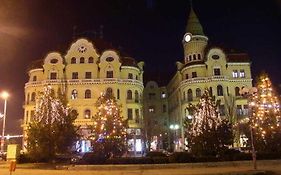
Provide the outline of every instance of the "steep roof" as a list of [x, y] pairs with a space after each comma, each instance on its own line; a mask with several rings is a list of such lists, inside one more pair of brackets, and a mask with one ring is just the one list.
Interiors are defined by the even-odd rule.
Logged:
[[186, 30], [187, 33], [190, 33], [194, 35], [204, 35], [203, 28], [197, 16], [192, 7], [191, 6], [190, 13], [188, 19]]

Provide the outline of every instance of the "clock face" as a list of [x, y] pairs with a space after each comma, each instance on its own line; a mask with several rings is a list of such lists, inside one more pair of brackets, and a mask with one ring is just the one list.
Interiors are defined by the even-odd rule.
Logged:
[[191, 40], [192, 36], [190, 33], [186, 33], [188, 34], [185, 34], [184, 39], [185, 42], [189, 42]]

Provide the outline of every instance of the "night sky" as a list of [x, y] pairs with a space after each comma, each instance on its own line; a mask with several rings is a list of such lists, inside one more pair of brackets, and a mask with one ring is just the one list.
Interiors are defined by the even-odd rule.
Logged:
[[[166, 82], [175, 71], [175, 61], [183, 61], [183, 53], [181, 41], [184, 34], [190, 7], [189, 0], [87, 0], [44, 0], [0, 0], [0, 90], [8, 90], [11, 94], [8, 104], [7, 123], [7, 133], [21, 133], [19, 120], [23, 118], [24, 84], [27, 80], [26, 70], [31, 61], [44, 58], [49, 51], [60, 51], [64, 56], [73, 39], [73, 28], [76, 27], [76, 32], [79, 36], [93, 39], [100, 36], [100, 26], [103, 26], [103, 37], [105, 41], [120, 49], [124, 53], [128, 54], [136, 59], [145, 61], [145, 76], [160, 79], [162, 84]], [[222, 45], [227, 48], [231, 48], [246, 52], [251, 56], [253, 77], [263, 70], [269, 73], [276, 87], [281, 83], [281, 14], [280, 1], [272, 0], [257, 1], [237, 0], [193, 0], [194, 9], [203, 25], [205, 34], [209, 37], [210, 43]], [[3, 105], [0, 101], [0, 111], [3, 112]]]

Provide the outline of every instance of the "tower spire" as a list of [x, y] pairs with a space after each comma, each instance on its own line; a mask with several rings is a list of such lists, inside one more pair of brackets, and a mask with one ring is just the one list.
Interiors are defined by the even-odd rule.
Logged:
[[190, 6], [191, 6], [187, 24], [186, 28], [186, 32], [189, 33], [193, 34], [194, 35], [204, 35], [203, 28], [196, 14], [193, 9], [193, 5], [192, 0], [190, 0]]

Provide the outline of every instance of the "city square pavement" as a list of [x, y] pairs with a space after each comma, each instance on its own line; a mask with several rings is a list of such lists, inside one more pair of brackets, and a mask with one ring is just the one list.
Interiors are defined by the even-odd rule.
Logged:
[[[213, 175], [218, 174], [222, 175], [224, 174], [231, 175], [248, 174], [246, 175], [254, 174], [258, 174], [257, 172], [253, 172], [251, 165], [245, 165], [225, 166], [217, 167], [219, 166], [212, 167], [212, 165], [200, 166], [187, 166], [171, 167], [167, 166], [165, 169], [165, 165], [158, 169], [152, 168], [144, 169], [146, 168], [139, 169], [137, 165], [136, 165], [134, 170], [134, 165], [127, 169], [123, 167], [122, 169], [118, 170], [118, 168], [113, 170], [112, 168], [92, 169], [87, 169], [83, 168], [81, 169], [78, 167], [74, 169], [63, 170], [41, 169], [37, 169], [19, 166], [13, 174], [14, 175], [208, 175]], [[269, 171], [274, 172], [274, 174], [281, 174], [281, 160], [279, 164], [271, 164], [273, 165], [267, 164], [258, 166], [260, 172]], [[9, 175], [8, 166], [0, 166], [0, 175]]]

